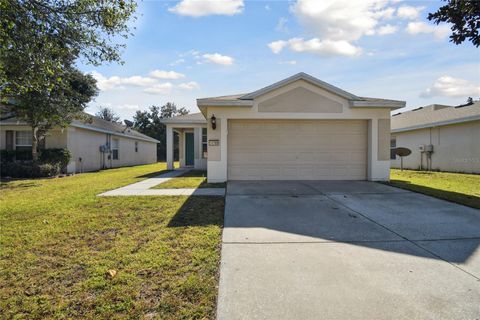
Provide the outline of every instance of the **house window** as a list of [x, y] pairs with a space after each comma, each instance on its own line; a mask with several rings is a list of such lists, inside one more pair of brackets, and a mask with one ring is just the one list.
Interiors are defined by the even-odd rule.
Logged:
[[202, 156], [203, 158], [207, 158], [208, 153], [207, 150], [207, 144], [208, 146], [207, 137], [207, 128], [202, 128]]
[[117, 139], [112, 139], [112, 152], [113, 160], [118, 160], [119, 158], [119, 140]]
[[138, 143], [139, 142], [135, 141], [135, 152], [138, 152]]
[[390, 140], [390, 156], [391, 160], [395, 160], [396, 158], [395, 147], [396, 149], [396, 137], [392, 136]]
[[15, 134], [15, 141], [16, 159], [19, 160], [30, 160], [31, 158], [32, 144], [32, 132], [30, 131], [16, 131]]
[[32, 144], [32, 133], [29, 131], [16, 131], [15, 140], [15, 142], [16, 148], [20, 147], [27, 147], [31, 148]]

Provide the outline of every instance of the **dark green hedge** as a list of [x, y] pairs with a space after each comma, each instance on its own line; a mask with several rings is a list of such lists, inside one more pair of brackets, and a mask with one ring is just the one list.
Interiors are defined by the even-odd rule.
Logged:
[[31, 151], [23, 150], [0, 150], [0, 156], [1, 168], [0, 173], [2, 177], [23, 178], [45, 177], [56, 176], [65, 170], [71, 158], [70, 150], [58, 148], [56, 149], [45, 149], [40, 151], [38, 163], [31, 161]]

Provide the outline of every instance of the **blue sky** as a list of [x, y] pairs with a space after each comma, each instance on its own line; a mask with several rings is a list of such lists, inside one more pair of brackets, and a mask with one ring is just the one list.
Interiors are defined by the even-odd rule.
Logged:
[[123, 55], [124, 65], [112, 64], [96, 67], [80, 64], [82, 71], [94, 73], [101, 91], [86, 111], [93, 113], [101, 106], [111, 107], [124, 118], [130, 119], [137, 110], [145, 110], [152, 104], [159, 105], [171, 101], [194, 112], [198, 111], [194, 99], [203, 97], [250, 92], [302, 71], [357, 95], [405, 100], [408, 109], [433, 103], [460, 104], [469, 96], [480, 97], [480, 51], [469, 42], [458, 46], [448, 41], [449, 29], [447, 25], [435, 26], [425, 17], [442, 5], [443, 1], [352, 0], [243, 1], [239, 0], [223, 1], [184, 0], [180, 1], [144, 1], [139, 4], [137, 21], [132, 23], [135, 27], [134, 36], [127, 40]]

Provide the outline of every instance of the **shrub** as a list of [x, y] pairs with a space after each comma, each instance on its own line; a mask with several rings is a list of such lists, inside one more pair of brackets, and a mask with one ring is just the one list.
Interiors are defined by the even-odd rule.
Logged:
[[14, 162], [1, 162], [1, 177], [23, 178], [27, 178], [48, 177], [57, 176], [60, 172], [60, 168], [59, 164], [48, 164], [46, 163], [42, 164], [36, 163], [29, 161], [20, 162], [20, 161]]
[[17, 160], [31, 160], [32, 158], [31, 151], [29, 150], [1, 150], [0, 153], [0, 161], [3, 162], [11, 162]]
[[41, 150], [40, 156], [39, 158], [42, 163], [57, 164], [58, 164], [61, 169], [67, 168], [66, 167], [70, 161], [71, 157], [71, 152], [67, 149], [59, 148], [55, 148], [57, 149], [47, 149]]

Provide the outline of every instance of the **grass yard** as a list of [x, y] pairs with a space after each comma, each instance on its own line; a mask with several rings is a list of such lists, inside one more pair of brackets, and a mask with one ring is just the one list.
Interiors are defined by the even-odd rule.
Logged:
[[225, 183], [208, 183], [206, 177], [206, 171], [198, 170], [192, 170], [187, 172], [180, 176], [171, 179], [154, 187], [154, 189], [169, 189], [192, 188], [225, 188]]
[[391, 169], [391, 179], [389, 183], [394, 186], [418, 192], [453, 202], [480, 209], [480, 175], [439, 172], [432, 172], [405, 170]]
[[[221, 233], [223, 222], [224, 199], [219, 197], [95, 197], [99, 193], [157, 175], [166, 168], [165, 163], [109, 170], [56, 179], [22, 180], [2, 183], [0, 191], [0, 318], [32, 319], [212, 319], [215, 315]], [[106, 276], [109, 269], [117, 272], [113, 278]]]

